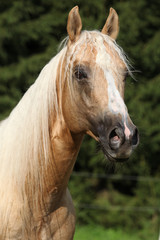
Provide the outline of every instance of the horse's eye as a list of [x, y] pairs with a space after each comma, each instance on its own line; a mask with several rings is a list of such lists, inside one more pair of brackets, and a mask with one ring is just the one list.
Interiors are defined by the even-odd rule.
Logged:
[[87, 73], [83, 70], [85, 69], [77, 69], [75, 72], [75, 76], [78, 80], [82, 80], [87, 78]]

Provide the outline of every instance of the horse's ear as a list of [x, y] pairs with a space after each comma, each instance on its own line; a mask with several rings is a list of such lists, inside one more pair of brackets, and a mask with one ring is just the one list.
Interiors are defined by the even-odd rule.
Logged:
[[79, 14], [79, 10], [78, 6], [74, 6], [76, 7], [72, 8], [68, 16], [67, 29], [67, 30], [69, 37], [70, 41], [73, 42], [77, 40], [78, 40], [79, 37], [81, 32], [82, 26], [81, 18]]
[[115, 40], [117, 38], [119, 31], [119, 22], [118, 15], [114, 9], [112, 8], [110, 8], [109, 16], [108, 17], [104, 26], [102, 30], [102, 33], [108, 35], [113, 39]]

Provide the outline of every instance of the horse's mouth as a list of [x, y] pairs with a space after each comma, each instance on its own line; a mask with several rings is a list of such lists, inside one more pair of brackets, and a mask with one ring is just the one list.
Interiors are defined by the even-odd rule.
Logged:
[[103, 143], [102, 145], [100, 141], [99, 140], [100, 146], [100, 147], [104, 155], [109, 161], [117, 163], [116, 162], [122, 163], [128, 161], [129, 157], [127, 157], [123, 158], [125, 157], [121, 158], [114, 157], [104, 148]]
[[121, 162], [125, 162], [130, 158], [128, 157], [116, 157], [116, 155], [115, 153], [113, 157], [113, 153], [110, 153], [110, 149], [109, 151], [108, 147], [104, 146], [105, 145], [101, 139], [101, 137], [95, 136], [91, 131], [87, 131], [87, 134], [91, 136], [93, 138], [99, 143], [100, 147], [100, 148], [102, 151], [104, 155], [109, 161], [117, 163], [115, 162], [123, 163]]

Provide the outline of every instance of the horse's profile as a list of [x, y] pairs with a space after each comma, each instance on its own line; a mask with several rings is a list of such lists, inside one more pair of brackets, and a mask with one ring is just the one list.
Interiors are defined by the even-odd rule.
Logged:
[[84, 134], [88, 134], [99, 142], [105, 155], [112, 161], [123, 161], [127, 159], [138, 144], [138, 132], [129, 115], [123, 99], [126, 74], [131, 74], [129, 64], [122, 50], [115, 42], [119, 30], [118, 15], [112, 7], [106, 22], [101, 32], [97, 31], [81, 31], [82, 25], [78, 7], [74, 7], [69, 13], [67, 27], [68, 36], [62, 49], [42, 70], [35, 83], [31, 86], [18, 104], [11, 113], [9, 117], [0, 123], [0, 240], [51, 240], [69, 240], [73, 239], [75, 224], [75, 216], [73, 204], [67, 186]]

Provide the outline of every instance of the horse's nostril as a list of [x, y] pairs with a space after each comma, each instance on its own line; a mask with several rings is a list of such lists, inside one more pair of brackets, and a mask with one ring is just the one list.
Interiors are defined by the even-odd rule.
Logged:
[[109, 137], [109, 139], [118, 140], [119, 138], [118, 134], [116, 133], [116, 129], [113, 129], [110, 134]]
[[114, 150], [119, 148], [120, 146], [121, 144], [122, 146], [124, 136], [123, 131], [120, 127], [120, 129], [118, 128], [116, 128], [112, 130], [109, 135], [109, 144], [111, 148], [112, 149]]
[[139, 140], [138, 134], [138, 130], [139, 129], [135, 128], [132, 138], [131, 142], [132, 140], [132, 145], [137, 145], [138, 143], [138, 138]]

